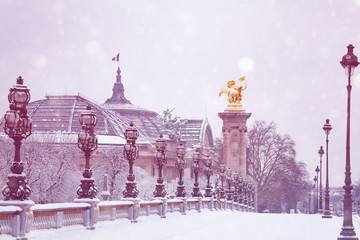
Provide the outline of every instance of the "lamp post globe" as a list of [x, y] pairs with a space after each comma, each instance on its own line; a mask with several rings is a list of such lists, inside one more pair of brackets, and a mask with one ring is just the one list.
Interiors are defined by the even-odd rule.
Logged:
[[343, 56], [342, 60], [340, 63], [345, 70], [345, 74], [348, 76], [347, 95], [347, 120], [346, 143], [346, 152], [345, 175], [345, 185], [342, 187], [345, 191], [343, 201], [344, 206], [343, 225], [338, 240], [346, 240], [348, 239], [357, 240], [352, 221], [352, 203], [353, 203], [351, 191], [353, 188], [351, 184], [351, 176], [350, 153], [350, 122], [351, 88], [351, 77], [353, 74], [355, 69], [359, 64], [357, 56], [355, 56], [353, 52], [354, 46], [350, 44], [347, 48], [348, 48], [347, 54]]
[[15, 149], [14, 158], [10, 168], [11, 172], [8, 176], [8, 180], [2, 191], [5, 201], [10, 200], [30, 200], [29, 195], [30, 197], [31, 190], [27, 183], [26, 176], [23, 172], [24, 168], [23, 162], [21, 161], [20, 152], [22, 141], [31, 135], [32, 126], [31, 119], [28, 117], [26, 108], [30, 100], [30, 91], [27, 87], [23, 85], [23, 79], [20, 75], [16, 80], [16, 84], [10, 90], [8, 96], [9, 106], [9, 110], [5, 113], [4, 118], [5, 122], [4, 127], [5, 132], [10, 138], [14, 140], [14, 145]]

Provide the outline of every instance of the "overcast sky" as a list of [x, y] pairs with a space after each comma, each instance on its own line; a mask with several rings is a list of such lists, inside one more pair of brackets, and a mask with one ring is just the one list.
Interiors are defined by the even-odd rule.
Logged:
[[[109, 0], [105, 1], [59, 0], [48, 1], [2, 0], [0, 6], [0, 112], [4, 113], [8, 108], [7, 97], [8, 91], [20, 74], [25, 80], [24, 84], [31, 88], [32, 100], [42, 99], [47, 94], [81, 94], [98, 103], [102, 103], [111, 96], [118, 63], [110, 61], [120, 51], [120, 65], [126, 97], [134, 104], [160, 113], [167, 108], [175, 108], [173, 113], [183, 118], [197, 119], [208, 117], [215, 137], [221, 136], [222, 121], [217, 114], [226, 107], [226, 96], [218, 97], [219, 91], [227, 81], [244, 76], [248, 79], [248, 88], [244, 91], [243, 105], [252, 115], [248, 122], [249, 128], [255, 120], [276, 121], [280, 133], [290, 135], [296, 142], [297, 159], [306, 162], [313, 179], [319, 159], [317, 152], [320, 146], [325, 144], [325, 135], [322, 127], [328, 117], [333, 128], [330, 135], [329, 156], [330, 186], [343, 186], [345, 163], [346, 102], [346, 89], [347, 79], [339, 62], [347, 50], [346, 46], [351, 43], [355, 46], [355, 54], [360, 56], [360, 0], [334, 1], [315, 0], [293, 1], [244, 1], [190, 0], [172, 1], [168, 0], [134, 1]], [[360, 68], [354, 73], [352, 97], [351, 156], [353, 182], [360, 180]]]

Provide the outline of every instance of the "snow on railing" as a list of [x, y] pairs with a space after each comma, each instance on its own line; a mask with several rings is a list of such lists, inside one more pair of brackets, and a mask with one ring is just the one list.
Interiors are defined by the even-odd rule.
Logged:
[[52, 228], [59, 228], [63, 226], [82, 225], [87, 226], [88, 217], [89, 211], [91, 205], [86, 203], [54, 203], [52, 204], [40, 204], [34, 205], [31, 209], [33, 215], [29, 215], [28, 220], [29, 225], [27, 228], [27, 232], [31, 230], [47, 229]]
[[[95, 210], [94, 222], [101, 221], [110, 221], [121, 218], [128, 218], [132, 222], [136, 222], [139, 216], [159, 215], [160, 217], [165, 218], [166, 213], [171, 213], [178, 212], [185, 216], [186, 212], [194, 210], [199, 212], [203, 209], [216, 210], [224, 210], [228, 209], [235, 211], [254, 212], [254, 207], [223, 199], [203, 198], [184, 198], [164, 199], [160, 198], [149, 201], [142, 201], [139, 199], [125, 199], [121, 201], [104, 201], [94, 205], [87, 203], [64, 203], [42, 204], [37, 204], [26, 211], [26, 232], [42, 229], [60, 228], [64, 226], [81, 225], [89, 227], [90, 223], [90, 211], [93, 205], [93, 211]], [[19, 233], [20, 222], [24, 222], [21, 218], [22, 209], [14, 206], [7, 206], [5, 207], [0, 207], [0, 234], [5, 234], [17, 237]]]
[[7, 206], [5, 207], [1, 206], [0, 209], [0, 233], [3, 234], [12, 234], [10, 235], [16, 234], [16, 232], [19, 226], [19, 220], [21, 211], [20, 207], [11, 206]]
[[140, 201], [139, 217], [140, 216], [148, 216], [154, 214], [161, 215], [159, 216], [163, 215], [163, 201], [159, 200], [154, 200], [152, 201]]
[[100, 221], [113, 220], [121, 218], [127, 218], [131, 220], [133, 215], [133, 213], [134, 203], [130, 201], [103, 201], [105, 202], [101, 202], [97, 205], [99, 209], [99, 214], [97, 220]]

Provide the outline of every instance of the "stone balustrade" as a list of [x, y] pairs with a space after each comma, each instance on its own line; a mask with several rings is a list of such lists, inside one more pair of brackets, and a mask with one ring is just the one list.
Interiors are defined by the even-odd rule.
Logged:
[[[158, 215], [164, 218], [166, 214], [178, 212], [183, 215], [188, 211], [194, 211], [201, 212], [201, 209], [218, 210], [224, 210], [229, 209], [235, 211], [239, 211], [254, 212], [254, 208], [250, 206], [245, 206], [236, 202], [228, 201], [224, 199], [202, 198], [175, 198], [173, 199], [156, 199], [149, 201], [104, 201], [94, 205], [95, 211], [95, 223], [98, 221], [112, 221], [121, 218], [127, 218], [133, 222], [140, 216]], [[44, 229], [59, 228], [67, 226], [78, 225], [89, 226], [89, 219], [91, 204], [87, 203], [53, 203], [51, 204], [37, 204], [31, 207], [26, 213], [26, 232]], [[0, 233], [17, 237], [19, 233], [22, 209], [14, 206], [0, 206]]]

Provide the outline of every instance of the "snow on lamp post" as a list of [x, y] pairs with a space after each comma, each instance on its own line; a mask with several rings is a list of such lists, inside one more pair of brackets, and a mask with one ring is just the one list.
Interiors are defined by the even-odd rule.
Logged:
[[231, 190], [232, 180], [232, 171], [229, 167], [226, 171], [226, 177], [228, 185], [227, 200], [230, 201], [232, 200], [232, 194]]
[[351, 177], [350, 154], [350, 114], [351, 92], [351, 77], [355, 69], [359, 64], [357, 56], [354, 55], [353, 52], [354, 47], [350, 44], [347, 48], [348, 48], [348, 53], [342, 57], [341, 65], [345, 68], [345, 72], [348, 77], [347, 94], [348, 92], [347, 103], [347, 120], [346, 143], [346, 153], [345, 180], [345, 184], [343, 188], [345, 190], [343, 202], [344, 204], [344, 209], [343, 224], [342, 229], [338, 238], [338, 240], [353, 239], [351, 240], [358, 239], [354, 230], [352, 219], [352, 203], [353, 203], [351, 191], [353, 188], [351, 185]]
[[4, 200], [29, 200], [31, 190], [27, 183], [26, 176], [23, 172], [24, 167], [20, 157], [20, 148], [23, 140], [30, 136], [32, 125], [31, 120], [28, 116], [26, 107], [30, 100], [30, 96], [29, 89], [23, 85], [23, 78], [19, 76], [13, 88], [11, 88], [8, 97], [10, 111], [9, 109], [4, 116], [5, 121], [4, 130], [9, 137], [14, 140], [15, 151], [14, 160], [10, 168], [11, 172], [8, 176], [7, 185], [3, 188], [2, 193], [4, 197]]
[[329, 122], [329, 119], [326, 119], [326, 123], [324, 124], [323, 129], [325, 131], [326, 137], [326, 179], [325, 198], [325, 209], [322, 217], [325, 218], [332, 218], [329, 207], [330, 196], [329, 195], [329, 181], [328, 162], [328, 141], [329, 143], [328, 136], [332, 128]]
[[320, 179], [319, 184], [319, 207], [318, 211], [321, 213], [323, 212], [323, 208], [322, 193], [322, 157], [324, 153], [323, 146], [321, 146], [318, 152], [318, 153], [320, 157], [320, 174], [319, 181]]
[[166, 196], [166, 192], [164, 186], [164, 180], [162, 175], [162, 171], [163, 167], [167, 162], [167, 159], [164, 153], [167, 145], [166, 140], [164, 139], [162, 133], [159, 138], [156, 141], [155, 145], [157, 149], [157, 151], [156, 155], [154, 159], [154, 163], [158, 166], [159, 170], [159, 176], [158, 176], [156, 188], [153, 194], [155, 198], [163, 198]]
[[139, 135], [138, 131], [134, 125], [131, 121], [130, 125], [125, 131], [124, 135], [127, 143], [124, 146], [123, 155], [127, 160], [129, 163], [129, 175], [128, 173], [125, 189], [123, 193], [124, 198], [137, 198], [139, 192], [136, 186], [135, 177], [133, 169], [134, 162], [135, 160], [138, 156], [138, 148], [135, 143]]
[[192, 197], [201, 197], [201, 195], [198, 180], [198, 175], [200, 171], [200, 153], [199, 153], [197, 148], [192, 157], [193, 159], [193, 171], [195, 175], [195, 180], [193, 189], [192, 194], [191, 192]]
[[186, 197], [186, 193], [183, 179], [182, 179], [184, 171], [185, 166], [185, 162], [184, 158], [185, 154], [185, 148], [183, 144], [180, 144], [177, 148], [176, 152], [177, 156], [177, 159], [175, 163], [175, 167], [178, 169], [179, 173], [179, 179], [176, 193], [176, 197]]
[[98, 120], [95, 114], [90, 105], [88, 105], [85, 111], [82, 112], [79, 121], [82, 128], [78, 135], [78, 147], [84, 152], [85, 158], [85, 168], [83, 171], [83, 176], [80, 186], [77, 191], [78, 197], [79, 199], [88, 198], [92, 199], [96, 197], [98, 191], [94, 184], [94, 180], [92, 177], [92, 171], [90, 167], [90, 157], [92, 152], [96, 150], [98, 146], [98, 142], [97, 137], [94, 133], [94, 128], [97, 124]]
[[212, 174], [212, 158], [211, 156], [207, 156], [205, 159], [205, 168], [204, 173], [207, 178], [207, 183], [205, 193], [205, 197], [212, 197], [212, 193], [211, 188], [212, 188], [210, 182], [210, 178]]
[[225, 191], [224, 187], [225, 175], [226, 168], [224, 164], [221, 164], [220, 167], [220, 179], [221, 183], [220, 192], [220, 198], [223, 199], [225, 198]]

